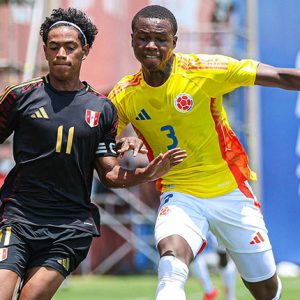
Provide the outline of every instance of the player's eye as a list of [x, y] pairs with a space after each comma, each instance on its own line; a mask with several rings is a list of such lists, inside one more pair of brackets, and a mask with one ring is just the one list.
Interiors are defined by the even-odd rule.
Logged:
[[140, 35], [139, 40], [144, 41], [148, 40], [147, 39], [145, 36], [141, 36]]

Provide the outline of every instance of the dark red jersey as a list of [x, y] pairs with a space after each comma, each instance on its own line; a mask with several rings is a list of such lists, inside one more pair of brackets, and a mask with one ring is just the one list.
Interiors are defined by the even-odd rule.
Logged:
[[[44, 225], [66, 227], [73, 227], [98, 234], [95, 221], [99, 222], [98, 211], [90, 200], [95, 158], [101, 156], [116, 156], [115, 147], [115, 139], [117, 127], [117, 116], [115, 108], [109, 100], [97, 92], [85, 82], [85, 89], [73, 92], [56, 90], [49, 84], [48, 77], [42, 77], [6, 89], [0, 99], [0, 143], [13, 133], [13, 149], [16, 165], [9, 173], [1, 190], [1, 199], [3, 203], [3, 210], [2, 217], [5, 222], [15, 221], [37, 225]], [[93, 212], [97, 214], [93, 219]]]

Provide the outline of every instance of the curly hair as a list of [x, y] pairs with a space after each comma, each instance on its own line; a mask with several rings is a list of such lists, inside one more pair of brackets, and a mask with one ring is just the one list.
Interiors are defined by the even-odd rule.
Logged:
[[177, 22], [175, 17], [171, 11], [164, 7], [159, 5], [150, 5], [145, 7], [138, 12], [136, 14], [133, 18], [132, 20], [131, 27], [133, 32], [134, 32], [137, 20], [140, 18], [157, 18], [162, 20], [166, 19], [170, 21], [172, 27], [173, 35], [176, 35], [177, 31]]
[[[59, 21], [65, 21], [73, 23], [79, 27], [82, 31], [86, 37], [87, 43], [91, 47], [98, 32], [98, 29], [86, 15], [86, 14], [79, 10], [75, 8], [69, 8], [67, 9], [59, 8], [57, 9], [53, 9], [51, 15], [45, 18], [45, 20], [42, 24], [40, 30], [40, 34], [45, 44], [47, 43], [49, 31], [53, 28], [61, 26], [70, 26], [67, 24], [58, 24], [51, 28], [53, 24]], [[79, 35], [80, 40], [83, 46], [84, 44], [84, 38], [81, 33]]]

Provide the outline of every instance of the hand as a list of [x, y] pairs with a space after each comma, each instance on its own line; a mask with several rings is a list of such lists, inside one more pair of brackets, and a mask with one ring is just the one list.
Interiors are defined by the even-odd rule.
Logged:
[[160, 154], [145, 167], [145, 173], [148, 177], [149, 175], [149, 180], [155, 180], [161, 177], [165, 174], [174, 166], [182, 162], [187, 156], [186, 151], [179, 148], [175, 148], [170, 150], [163, 154]]
[[119, 157], [123, 157], [124, 153], [128, 151], [133, 150], [133, 155], [135, 158], [138, 153], [145, 154], [149, 153], [148, 152], [148, 150], [146, 149], [144, 144], [142, 140], [137, 137], [133, 136], [131, 137], [124, 137], [119, 140], [116, 147], [117, 149], [117, 153], [121, 156]]

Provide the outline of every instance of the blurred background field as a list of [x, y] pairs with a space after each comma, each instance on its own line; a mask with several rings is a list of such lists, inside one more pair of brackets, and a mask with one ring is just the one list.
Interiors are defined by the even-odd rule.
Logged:
[[[156, 276], [148, 275], [129, 275], [119, 276], [103, 275], [101, 276], [71, 276], [67, 284], [66, 288], [59, 289], [53, 300], [122, 300], [153, 300], [157, 281]], [[300, 277], [296, 277], [292, 278], [288, 277], [282, 277], [283, 288], [283, 292], [281, 300], [300, 300], [300, 284], [299, 286]], [[195, 278], [191, 277], [188, 280], [186, 287], [187, 300], [198, 300], [202, 299], [203, 293], [201, 287]], [[237, 291], [236, 293], [237, 299], [244, 300], [249, 300], [253, 299], [242, 283], [240, 279], [237, 282]], [[213, 281], [220, 291], [220, 295], [217, 300], [224, 300], [224, 293], [222, 289], [222, 284], [219, 276], [213, 275], [212, 277]]]

